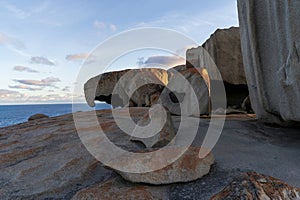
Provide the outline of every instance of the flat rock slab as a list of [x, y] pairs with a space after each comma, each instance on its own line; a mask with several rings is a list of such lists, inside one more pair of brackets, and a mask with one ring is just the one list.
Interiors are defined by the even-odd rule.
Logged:
[[[115, 177], [120, 177], [111, 170], [107, 169], [88, 152], [82, 144], [76, 132], [71, 114], [47, 119], [42, 119], [0, 129], [0, 195], [1, 199], [70, 199], [78, 192], [94, 186], [99, 186]], [[236, 175], [246, 171], [253, 171], [280, 179], [289, 184], [300, 188], [300, 170], [299, 166], [300, 160], [300, 140], [299, 129], [293, 128], [270, 127], [260, 123], [244, 115], [236, 115], [228, 118], [219, 141], [213, 151], [216, 163], [209, 174], [200, 179], [187, 183], [179, 183], [160, 187], [167, 191], [166, 199], [208, 199], [228, 185]], [[97, 111], [99, 123], [106, 133], [108, 138], [118, 146], [127, 150], [140, 151], [143, 147], [129, 141], [130, 136], [122, 133], [115, 124], [110, 110]], [[199, 147], [209, 125], [209, 119], [201, 119], [199, 133], [193, 145]], [[137, 122], [148, 110], [147, 108], [131, 108], [131, 118]], [[175, 128], [179, 125], [180, 117], [172, 116]], [[122, 181], [118, 184], [126, 186], [127, 181]], [[161, 191], [155, 186], [153, 191]], [[134, 184], [138, 186], [148, 186], [143, 184]], [[118, 117], [125, 117], [121, 113]]]

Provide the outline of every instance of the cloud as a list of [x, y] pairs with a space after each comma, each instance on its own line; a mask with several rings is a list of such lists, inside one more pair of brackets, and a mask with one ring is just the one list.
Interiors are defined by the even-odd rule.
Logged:
[[87, 53], [81, 53], [79, 54], [70, 54], [66, 56], [66, 60], [70, 61], [81, 60], [85, 59], [90, 55]]
[[62, 91], [65, 92], [70, 92], [70, 88], [71, 87], [67, 86], [63, 88]]
[[117, 30], [117, 26], [115, 24], [102, 22], [102, 21], [95, 20], [93, 24], [94, 27], [101, 30], [105, 30], [108, 29], [114, 32], [115, 31]]
[[23, 10], [19, 8], [14, 5], [10, 4], [7, 4], [5, 7], [6, 9], [15, 14], [15, 16], [21, 19], [24, 19], [30, 16], [31, 15], [30, 13]]
[[22, 56], [29, 57], [31, 56], [23, 51], [27, 48], [26, 47], [25, 44], [19, 40], [13, 37], [9, 36], [6, 34], [2, 32], [0, 32], [0, 44], [4, 45], [10, 50], [17, 53], [18, 54]]
[[13, 80], [16, 82], [27, 85], [38, 86], [53, 86], [53, 84], [54, 84], [61, 81], [59, 80], [61, 79], [53, 77], [49, 77], [41, 80]]
[[110, 30], [114, 32], [115, 31], [117, 30], [117, 26], [113, 24], [110, 24], [109, 26]]
[[53, 66], [55, 65], [55, 63], [44, 57], [38, 56], [34, 57], [31, 57], [30, 62], [30, 63], [35, 64], [41, 64]]
[[1, 101], [11, 99], [9, 100], [14, 100], [12, 99], [23, 97], [23, 93], [22, 95], [20, 92], [9, 90], [4, 89], [0, 89], [0, 99]]
[[138, 64], [141, 65], [141, 64], [148, 65], [156, 65], [154, 64], [162, 65], [170, 67], [173, 67], [178, 65], [185, 64], [185, 59], [181, 57], [177, 56], [151, 56], [145, 61], [144, 61], [140, 59], [138, 60]]
[[22, 66], [15, 66], [13, 69], [13, 70], [21, 72], [28, 72], [33, 73], [37, 73], [39, 72], [28, 67]]
[[15, 85], [13, 86], [8, 86], [9, 88], [16, 89], [22, 89], [32, 91], [39, 91], [43, 89], [44, 88], [39, 87], [39, 88], [30, 87], [25, 85]]

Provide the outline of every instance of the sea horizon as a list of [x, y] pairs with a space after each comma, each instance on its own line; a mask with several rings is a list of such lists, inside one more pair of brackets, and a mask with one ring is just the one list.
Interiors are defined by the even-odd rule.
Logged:
[[[84, 103], [52, 103], [48, 104], [24, 104], [4, 105], [0, 105], [0, 128], [18, 124], [26, 122], [30, 116], [37, 114], [42, 114], [46, 115], [50, 117], [54, 117], [62, 115], [69, 114], [80, 111], [84, 112], [85, 111], [96, 110], [111, 109], [111, 105], [104, 103], [96, 103], [96, 107], [91, 107]], [[73, 105], [77, 105], [74, 109]]]

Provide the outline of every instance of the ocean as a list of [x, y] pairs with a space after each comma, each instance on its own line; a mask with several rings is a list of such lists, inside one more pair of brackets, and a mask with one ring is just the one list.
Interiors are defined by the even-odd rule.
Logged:
[[[34, 104], [32, 105], [0, 105], [0, 127], [4, 127], [16, 124], [22, 123], [28, 121], [28, 118], [33, 115], [38, 113], [47, 115], [51, 117], [67, 114], [72, 113], [72, 104]], [[87, 111], [96, 109], [97, 110], [107, 109], [111, 109], [111, 105], [103, 103], [97, 103], [95, 108], [92, 108], [85, 104], [76, 104], [76, 110], [74, 111]]]

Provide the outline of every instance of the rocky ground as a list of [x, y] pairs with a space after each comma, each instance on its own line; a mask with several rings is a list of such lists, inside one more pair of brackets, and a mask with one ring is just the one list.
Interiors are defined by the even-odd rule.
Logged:
[[[106, 168], [91, 155], [85, 148], [77, 134], [74, 124], [72, 115], [64, 115], [59, 117], [39, 119], [21, 124], [0, 129], [0, 193], [1, 199], [89, 199], [186, 199], [207, 199], [219, 192], [235, 177], [243, 172], [253, 171], [271, 176], [282, 180], [293, 186], [300, 187], [300, 170], [299, 165], [300, 141], [299, 128], [283, 128], [261, 124], [251, 115], [234, 115], [228, 116], [221, 136], [213, 151], [215, 162], [210, 173], [201, 179], [187, 183], [180, 183], [158, 186], [130, 183], [111, 170]], [[111, 140], [121, 147], [127, 148], [136, 145], [129, 141], [126, 135], [122, 134], [116, 125], [109, 110], [97, 111], [98, 121]], [[201, 119], [199, 133], [192, 146], [200, 145], [209, 123], [209, 119]], [[131, 117], [136, 121], [147, 112], [147, 108], [131, 108]], [[172, 116], [176, 128], [179, 124], [180, 117]], [[82, 113], [83, 116], [93, 114], [89, 113]]]

